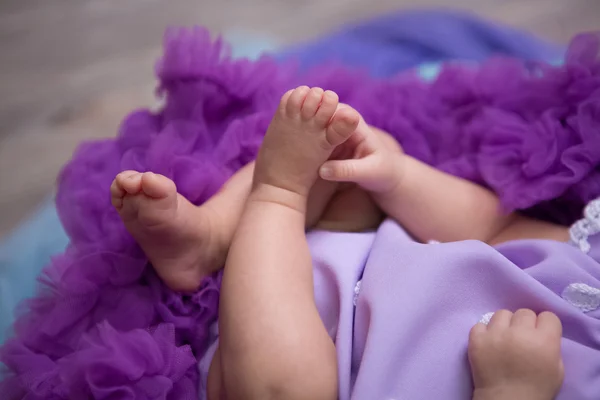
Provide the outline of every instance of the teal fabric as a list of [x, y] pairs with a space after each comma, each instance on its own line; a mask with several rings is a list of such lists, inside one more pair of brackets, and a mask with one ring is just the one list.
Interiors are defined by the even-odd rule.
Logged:
[[68, 243], [68, 239], [61, 225], [52, 201], [47, 201], [31, 218], [17, 229], [5, 240], [0, 245], [0, 344], [9, 333], [9, 328], [14, 318], [15, 307], [23, 299], [29, 297], [34, 293], [36, 282], [35, 278], [49, 261], [51, 256], [64, 250]]
[[428, 81], [432, 81], [436, 78], [439, 73], [441, 67], [440, 63], [429, 63], [421, 65], [417, 69], [417, 70], [423, 80]]

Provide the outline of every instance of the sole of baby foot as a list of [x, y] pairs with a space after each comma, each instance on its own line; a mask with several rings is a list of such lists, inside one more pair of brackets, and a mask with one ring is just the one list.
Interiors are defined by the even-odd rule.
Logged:
[[358, 125], [361, 116], [355, 110], [349, 107], [340, 108], [337, 94], [318, 88], [310, 88], [302, 86], [285, 93], [267, 131], [256, 161], [255, 184], [267, 184], [306, 196], [318, 177], [318, 170], [336, 148], [350, 137]]
[[178, 291], [193, 291], [199, 287], [202, 278], [221, 268], [224, 262], [227, 247], [219, 234], [217, 218], [208, 207], [196, 207], [177, 192], [174, 182], [164, 176], [148, 172], [126, 171], [118, 174], [111, 186], [111, 200], [127, 229], [143, 250], [159, 276], [171, 289]]

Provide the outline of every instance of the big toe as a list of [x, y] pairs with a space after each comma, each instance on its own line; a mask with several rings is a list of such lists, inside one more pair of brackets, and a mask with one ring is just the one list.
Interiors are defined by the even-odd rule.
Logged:
[[162, 175], [149, 172], [145, 172], [141, 178], [141, 186], [142, 190], [146, 196], [156, 199], [160, 199], [176, 195], [176, 186], [174, 182], [168, 178]]
[[113, 183], [114, 189], [114, 193], [116, 194], [123, 191], [123, 194], [138, 194], [141, 190], [141, 179], [143, 174], [137, 171], [130, 170], [121, 172], [117, 175]]
[[164, 176], [150, 172], [145, 172], [140, 176], [141, 184], [141, 189], [139, 193], [125, 197], [122, 202], [122, 207], [117, 207], [122, 218], [134, 232], [140, 229], [150, 228], [157, 229], [171, 226], [178, 212], [178, 208], [179, 200], [174, 182]]
[[326, 138], [329, 144], [333, 146], [338, 146], [347, 140], [357, 128], [360, 121], [360, 114], [352, 108], [344, 105], [339, 107], [327, 128], [326, 133]]

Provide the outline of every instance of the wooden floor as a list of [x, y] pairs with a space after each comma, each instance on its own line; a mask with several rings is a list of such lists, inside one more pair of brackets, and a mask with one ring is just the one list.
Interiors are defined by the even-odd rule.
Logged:
[[152, 104], [153, 77], [152, 66], [159, 53], [162, 33], [166, 25], [183, 25], [202, 24], [217, 32], [229, 31], [252, 32], [278, 38], [282, 45], [318, 36], [343, 24], [401, 8], [432, 6], [453, 6], [525, 29], [552, 40], [563, 42], [579, 31], [600, 28], [600, 0], [287, 0], [70, 0], [1, 0], [0, 5], [0, 176], [0, 237], [6, 234], [52, 192], [57, 171], [68, 159], [78, 142], [86, 139], [113, 136], [122, 117], [134, 108]]

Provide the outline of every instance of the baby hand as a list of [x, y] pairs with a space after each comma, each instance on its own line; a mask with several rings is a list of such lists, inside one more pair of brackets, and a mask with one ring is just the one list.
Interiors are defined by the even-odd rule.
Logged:
[[366, 190], [376, 193], [383, 193], [388, 192], [398, 185], [403, 173], [402, 163], [404, 156], [401, 148], [395, 139], [386, 133], [370, 127], [361, 119], [357, 129], [349, 139], [332, 155], [332, 159], [323, 164], [319, 172], [321, 179], [340, 182], [354, 182]]
[[481, 322], [472, 328], [469, 339], [468, 354], [474, 382], [474, 400], [496, 400], [500, 399], [519, 400], [551, 400], [556, 396], [562, 384], [564, 372], [560, 349], [562, 330], [561, 322], [555, 314], [547, 312], [536, 315], [532, 310], [521, 309], [514, 313], [504, 310], [496, 312], [487, 326]]

